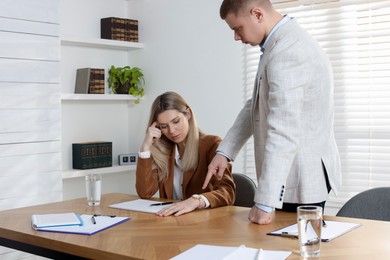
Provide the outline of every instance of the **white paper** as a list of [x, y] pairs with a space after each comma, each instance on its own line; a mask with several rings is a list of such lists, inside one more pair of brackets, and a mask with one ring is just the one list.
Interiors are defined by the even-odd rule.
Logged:
[[141, 199], [136, 199], [138, 200], [134, 200], [120, 203], [111, 205], [109, 205], [109, 207], [114, 208], [143, 212], [148, 213], [156, 213], [165, 207], [169, 206], [171, 205], [151, 206], [149, 205], [157, 203], [162, 203], [162, 201], [158, 201]]
[[202, 259], [225, 260], [256, 260], [260, 259], [275, 260], [283, 260], [287, 258], [291, 253], [290, 251], [282, 251], [262, 250], [254, 248], [250, 248], [243, 245], [236, 247], [218, 246], [198, 244], [186, 251], [170, 259], [173, 260], [197, 260]]
[[32, 215], [32, 227], [36, 229], [37, 228], [45, 227], [58, 226], [81, 225], [82, 225], [82, 222], [78, 215], [74, 213], [61, 213], [59, 214], [36, 214]]
[[[335, 238], [336, 238], [346, 233], [351, 231], [356, 228], [357, 228], [362, 225], [359, 223], [342, 222], [336, 221], [332, 221], [326, 220], [326, 227], [322, 227], [321, 236], [322, 243], [323, 242], [328, 242]], [[268, 233], [270, 235], [281, 235], [283, 231], [284, 232], [288, 232], [288, 233], [298, 237], [298, 229], [297, 224], [293, 224], [284, 228]]]

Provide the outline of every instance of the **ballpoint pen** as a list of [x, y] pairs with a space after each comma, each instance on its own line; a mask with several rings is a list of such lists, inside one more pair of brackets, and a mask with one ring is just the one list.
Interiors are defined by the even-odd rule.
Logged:
[[115, 215], [105, 215], [99, 214], [95, 214], [92, 216], [96, 217], [100, 216], [107, 217], [115, 218], [117, 216]]
[[96, 224], [96, 221], [94, 216], [94, 214], [91, 218], [92, 223], [95, 224]]
[[324, 227], [328, 226], [327, 225], [324, 219], [322, 219], [322, 226]]
[[280, 236], [285, 237], [297, 239], [298, 238], [298, 234], [297, 233], [283, 232], [280, 234]]
[[163, 203], [158, 203], [150, 204], [150, 206], [159, 206], [173, 204], [173, 202], [161, 202]]

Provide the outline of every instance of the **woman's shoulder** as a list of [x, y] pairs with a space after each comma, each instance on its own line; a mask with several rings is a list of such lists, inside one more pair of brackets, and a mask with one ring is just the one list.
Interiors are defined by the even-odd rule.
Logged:
[[222, 139], [218, 136], [217, 135], [213, 135], [202, 133], [201, 133], [199, 137], [200, 143], [217, 143], [221, 142]]

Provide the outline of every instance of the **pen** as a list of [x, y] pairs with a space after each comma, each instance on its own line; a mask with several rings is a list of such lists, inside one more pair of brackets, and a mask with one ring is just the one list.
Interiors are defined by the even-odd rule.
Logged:
[[173, 204], [173, 202], [161, 202], [163, 203], [158, 203], [150, 204], [150, 206], [159, 206]]
[[95, 224], [96, 224], [96, 221], [94, 216], [94, 214], [91, 218], [92, 223]]
[[95, 214], [92, 216], [96, 217], [101, 216], [114, 218], [117, 216], [115, 215], [107, 215]]
[[282, 232], [281, 235], [283, 237], [294, 238], [298, 238], [298, 235], [296, 233]]

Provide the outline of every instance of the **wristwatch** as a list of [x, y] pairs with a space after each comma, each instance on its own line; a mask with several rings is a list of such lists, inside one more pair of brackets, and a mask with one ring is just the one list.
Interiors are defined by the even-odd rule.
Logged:
[[203, 200], [201, 195], [195, 194], [194, 194], [190, 197], [197, 200], [198, 200], [199, 204], [198, 209], [201, 209], [201, 204], [200, 200]]

